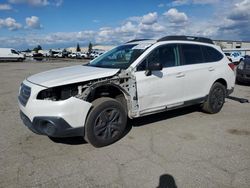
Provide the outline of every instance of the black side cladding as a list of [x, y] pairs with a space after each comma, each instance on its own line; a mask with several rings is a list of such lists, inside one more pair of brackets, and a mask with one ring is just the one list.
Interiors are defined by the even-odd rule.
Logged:
[[75, 128], [70, 126], [63, 118], [59, 117], [55, 117], [51, 116], [51, 117], [44, 116], [38, 117], [34, 117], [33, 121], [31, 121], [21, 110], [20, 112], [20, 116], [24, 124], [25, 125], [33, 132], [37, 134], [50, 136], [51, 137], [67, 137], [80, 136], [84, 136], [84, 127], [79, 127]]

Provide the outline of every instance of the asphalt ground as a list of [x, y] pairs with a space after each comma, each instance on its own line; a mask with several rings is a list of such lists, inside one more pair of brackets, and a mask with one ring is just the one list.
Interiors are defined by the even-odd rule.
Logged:
[[140, 118], [130, 121], [127, 133], [121, 140], [114, 144], [103, 148], [94, 148], [80, 137], [61, 139], [51, 139], [47, 137], [34, 134], [24, 126], [19, 117], [19, 111], [17, 103], [17, 96], [20, 83], [28, 76], [39, 72], [55, 68], [79, 64], [84, 61], [47, 61], [45, 62], [0, 63], [0, 187], [47, 187], [55, 188], [60, 187], [92, 187], [98, 187], [117, 188], [121, 187], [136, 188], [174, 187], [185, 188], [250, 188], [250, 103], [240, 103], [241, 98], [250, 100], [250, 86], [244, 85], [236, 85], [235, 91], [230, 99], [226, 99], [226, 103], [220, 113], [212, 115], [201, 112], [197, 106], [190, 107]]

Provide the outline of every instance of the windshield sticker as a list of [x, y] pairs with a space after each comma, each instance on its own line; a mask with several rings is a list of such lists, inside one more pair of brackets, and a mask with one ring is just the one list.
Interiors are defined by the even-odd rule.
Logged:
[[139, 44], [132, 48], [133, 50], [136, 49], [144, 50], [152, 45], [153, 44], [146, 43], [142, 43], [144, 44]]

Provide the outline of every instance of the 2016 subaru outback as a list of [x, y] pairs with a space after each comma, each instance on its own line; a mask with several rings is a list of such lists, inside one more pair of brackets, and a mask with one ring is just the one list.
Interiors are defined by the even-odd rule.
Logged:
[[225, 97], [233, 91], [235, 80], [234, 66], [223, 53], [219, 47], [215, 46], [211, 40], [206, 38], [183, 36], [169, 36], [156, 40], [134, 40], [113, 49], [95, 59], [88, 64], [69, 67], [52, 70], [31, 76], [24, 80], [20, 87], [19, 98], [18, 96], [21, 117], [25, 125], [35, 133], [55, 137], [84, 136], [87, 141], [96, 147], [102, 147], [113, 143], [122, 137], [124, 131], [127, 123], [127, 118], [134, 118], [195, 104], [201, 104], [204, 111], [212, 114], [220, 111], [225, 101]]

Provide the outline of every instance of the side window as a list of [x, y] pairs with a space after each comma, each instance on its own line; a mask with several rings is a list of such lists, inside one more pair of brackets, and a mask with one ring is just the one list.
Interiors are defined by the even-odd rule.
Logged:
[[175, 53], [177, 48], [176, 45], [167, 45], [169, 46], [164, 46], [159, 48], [159, 58], [160, 62], [163, 66], [164, 67], [172, 67], [177, 65], [176, 60], [176, 53]]
[[11, 48], [11, 53], [14, 54], [19, 54], [19, 53], [12, 49]]
[[147, 64], [147, 63], [156, 62], [161, 63], [163, 67], [167, 68], [168, 67], [172, 67], [177, 65], [178, 64], [177, 61], [178, 57], [177, 59], [178, 52], [177, 45], [164, 45], [166, 46], [161, 46], [153, 50], [148, 56], [137, 68], [138, 71], [145, 70], [146, 70]]
[[196, 64], [203, 63], [203, 58], [201, 48], [202, 47], [198, 45], [186, 44], [182, 44], [181, 47], [182, 45], [182, 50], [183, 62], [185, 65]]
[[202, 47], [202, 48], [205, 61], [206, 62], [213, 62], [221, 60], [223, 57], [223, 56], [220, 52], [215, 49], [211, 47], [205, 46]]

